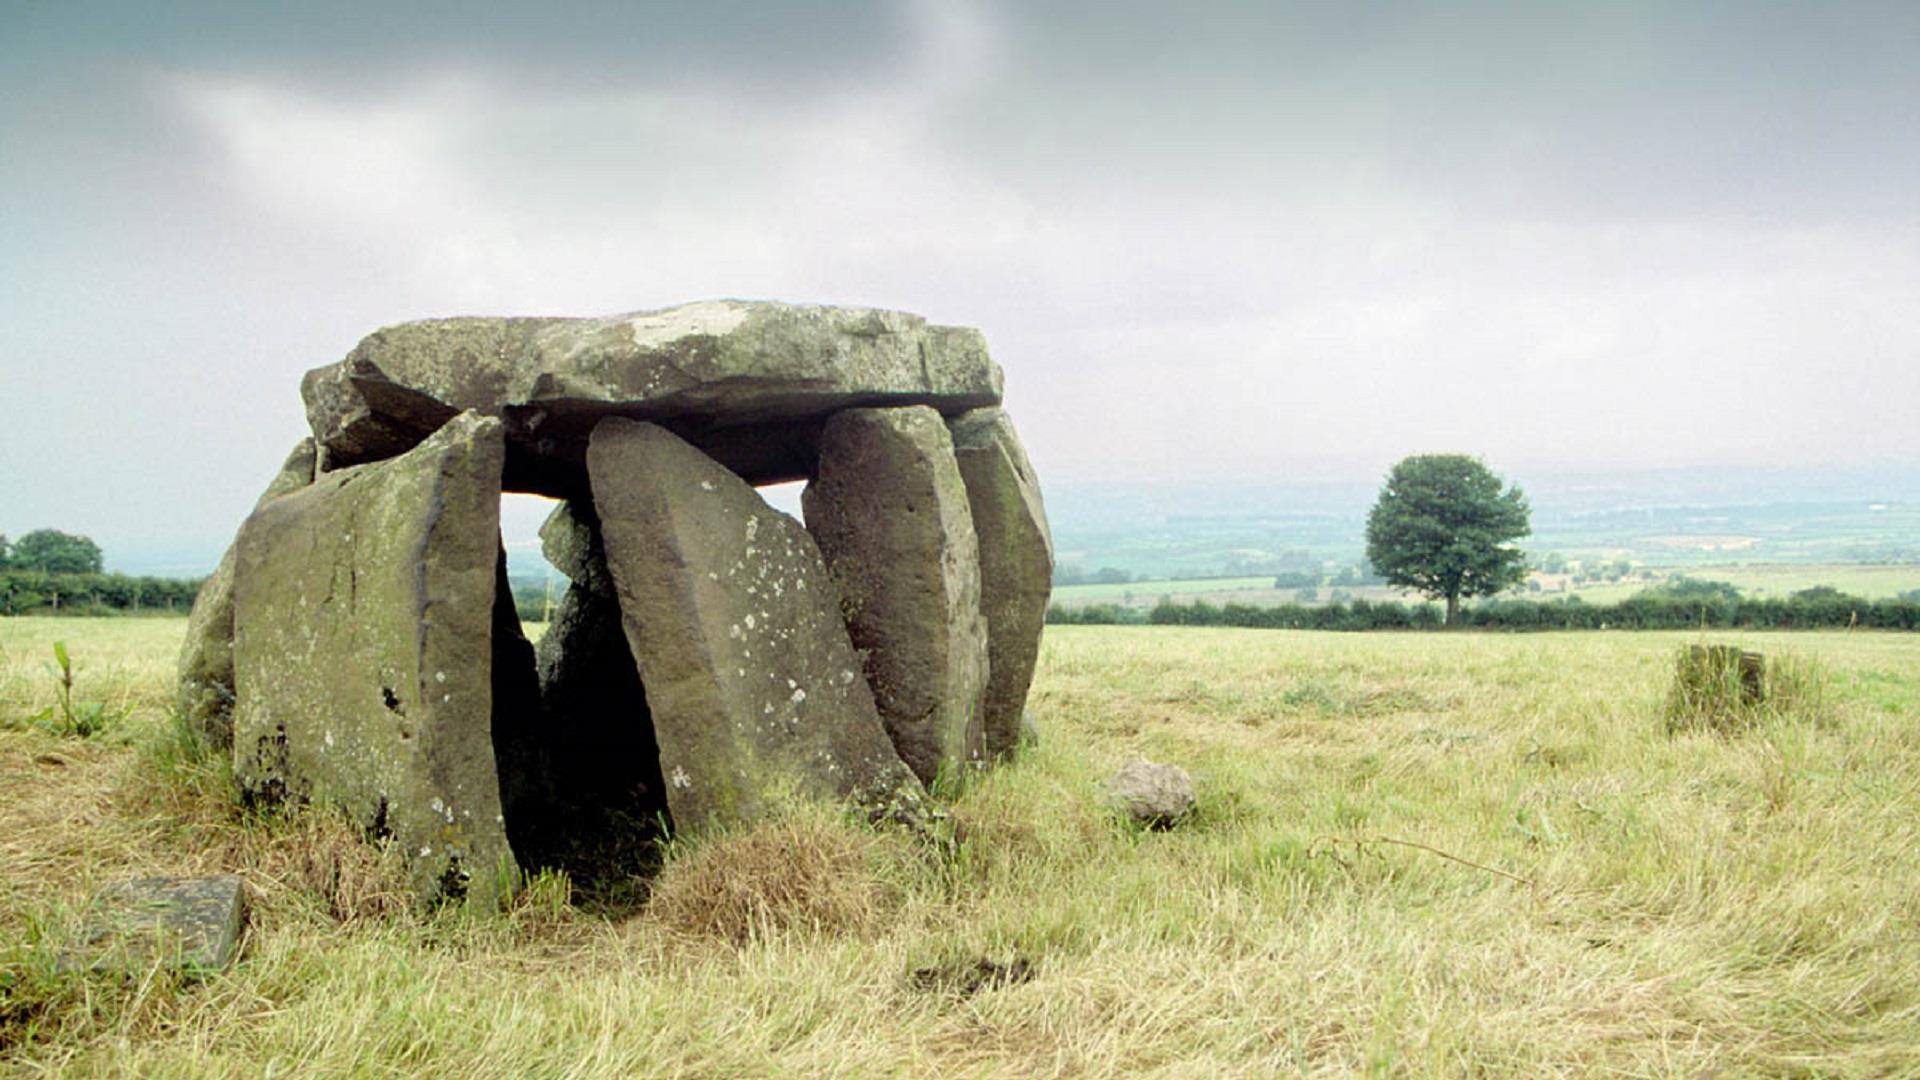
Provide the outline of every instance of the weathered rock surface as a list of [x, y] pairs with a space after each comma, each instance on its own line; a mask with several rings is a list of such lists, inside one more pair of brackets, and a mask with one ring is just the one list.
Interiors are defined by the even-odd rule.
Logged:
[[1196, 801], [1192, 779], [1185, 769], [1175, 765], [1158, 764], [1136, 757], [1127, 763], [1108, 781], [1108, 792], [1118, 810], [1137, 823], [1150, 828], [1167, 828], [1179, 823], [1192, 812]]
[[590, 503], [584, 500], [567, 500], [557, 505], [539, 531], [543, 554], [549, 563], [572, 582], [591, 591], [612, 596], [613, 586], [607, 571], [603, 544], [600, 537], [597, 517]]
[[525, 856], [540, 850], [540, 826], [563, 816], [560, 788], [551, 766], [555, 751], [543, 713], [534, 646], [525, 637], [512, 596], [503, 544], [497, 550], [491, 624], [490, 703], [490, 729], [503, 823], [517, 864], [538, 867]]
[[649, 862], [667, 807], [650, 712], [604, 563], [584, 568], [589, 579], [607, 581], [605, 594], [579, 584], [571, 585], [555, 607], [546, 632], [536, 647], [548, 773], [552, 801], [551, 812], [528, 826], [539, 833], [535, 864], [558, 865], [581, 887], [639, 872]]
[[987, 623], [990, 662], [984, 714], [985, 751], [996, 758], [1011, 753], [1020, 741], [1022, 718], [1035, 667], [1049, 601], [1054, 560], [1052, 542], [1038, 481], [1011, 421], [1001, 409], [991, 408], [970, 411], [950, 421], [956, 459], [965, 485], [980, 551], [981, 607]]
[[221, 971], [230, 965], [237, 953], [246, 918], [245, 888], [238, 876], [221, 876], [205, 878], [149, 878], [122, 882], [102, 888], [95, 895], [75, 941], [61, 953], [57, 966], [61, 971], [116, 970], [138, 974], [156, 960], [171, 968], [197, 972]]
[[811, 443], [826, 415], [849, 406], [922, 403], [950, 413], [1000, 402], [1002, 379], [977, 330], [930, 325], [917, 315], [873, 309], [722, 300], [602, 318], [455, 318], [406, 323], [370, 334], [343, 361], [309, 372], [301, 387], [326, 470], [402, 453], [460, 409], [504, 416], [510, 437], [507, 488], [574, 496], [586, 438], [600, 419], [616, 416], [662, 422], [755, 483], [798, 478], [811, 472]]
[[[204, 582], [192, 609], [178, 663], [179, 679], [176, 702], [191, 731], [208, 746], [223, 751], [232, 745], [232, 711], [234, 696], [233, 650], [233, 573], [235, 550], [231, 544], [212, 575]], [[295, 446], [256, 504], [256, 509], [275, 498], [311, 484], [316, 470], [316, 443], [308, 437]]]
[[813, 540], [797, 522], [769, 507], [747, 483], [685, 441], [657, 425], [608, 418], [593, 431], [587, 458], [593, 497], [630, 647], [647, 692], [674, 826], [684, 832], [752, 820], [789, 798], [849, 797], [874, 807], [911, 803], [920, 787], [888, 741], [840, 616], [833, 587]]
[[824, 429], [817, 475], [802, 494], [806, 519], [840, 595], [850, 638], [865, 659], [864, 670], [887, 731], [901, 757], [926, 784], [942, 771], [956, 772], [982, 757], [982, 709], [988, 674], [987, 627], [981, 613], [980, 554], [964, 485], [946, 424], [932, 407], [846, 410], [833, 416]]
[[465, 895], [491, 903], [516, 869], [505, 833], [494, 747], [494, 643], [500, 473], [504, 454], [502, 422], [470, 413], [458, 416], [424, 443], [392, 461], [320, 475], [310, 487], [266, 503], [242, 526], [235, 563], [235, 777], [252, 797], [336, 802], [373, 833], [393, 837], [409, 857], [415, 889], [425, 898]]

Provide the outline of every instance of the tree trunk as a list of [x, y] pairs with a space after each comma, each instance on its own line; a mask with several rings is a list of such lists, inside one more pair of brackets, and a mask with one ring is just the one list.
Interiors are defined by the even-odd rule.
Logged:
[[1449, 594], [1446, 598], [1446, 609], [1443, 625], [1450, 627], [1455, 625], [1457, 617], [1459, 604], [1459, 594]]

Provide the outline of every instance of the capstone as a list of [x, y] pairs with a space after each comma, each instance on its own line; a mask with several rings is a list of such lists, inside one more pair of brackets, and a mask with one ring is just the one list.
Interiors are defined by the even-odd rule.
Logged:
[[592, 427], [608, 415], [664, 423], [754, 483], [803, 478], [810, 470], [811, 444], [829, 414], [856, 405], [926, 403], [952, 413], [1000, 402], [1002, 378], [977, 330], [928, 324], [919, 316], [875, 309], [718, 300], [600, 318], [453, 318], [400, 324], [368, 335], [343, 361], [309, 372], [301, 384], [307, 411], [328, 470], [393, 455], [418, 442], [458, 411], [470, 409], [504, 417], [509, 437], [508, 487], [559, 496], [582, 494], [579, 468]]

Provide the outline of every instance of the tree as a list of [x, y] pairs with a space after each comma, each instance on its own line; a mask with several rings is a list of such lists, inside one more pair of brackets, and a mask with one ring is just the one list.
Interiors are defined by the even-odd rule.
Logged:
[[9, 566], [52, 574], [73, 573], [101, 573], [103, 563], [101, 550], [90, 538], [43, 528], [26, 534], [13, 543], [9, 560]]
[[1463, 455], [1415, 455], [1398, 462], [1389, 473], [1367, 523], [1367, 559], [1388, 583], [1446, 601], [1445, 623], [1455, 623], [1460, 597], [1492, 595], [1523, 580], [1526, 574], [1525, 553], [1507, 543], [1530, 534], [1530, 507], [1518, 487], [1502, 487], [1502, 481], [1477, 459]]
[[9, 544], [5, 534], [0, 534], [0, 569], [6, 569], [9, 565]]
[[1680, 573], [1663, 584], [1643, 591], [1650, 594], [1690, 602], [1719, 601], [1727, 603], [1737, 603], [1743, 598], [1737, 587], [1728, 582], [1693, 578]]

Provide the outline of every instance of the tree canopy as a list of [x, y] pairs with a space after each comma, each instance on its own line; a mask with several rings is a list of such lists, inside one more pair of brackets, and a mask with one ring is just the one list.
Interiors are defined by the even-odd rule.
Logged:
[[1397, 463], [1388, 475], [1367, 522], [1367, 559], [1388, 583], [1446, 601], [1446, 622], [1455, 622], [1461, 597], [1492, 595], [1525, 579], [1525, 553], [1508, 543], [1530, 534], [1530, 508], [1519, 487], [1507, 486], [1479, 460], [1466, 455], [1413, 455]]
[[12, 543], [10, 551], [0, 550], [6, 557], [5, 566], [54, 574], [77, 573], [98, 573], [102, 571], [103, 561], [101, 549], [89, 538], [49, 529], [42, 529], [25, 534]]

